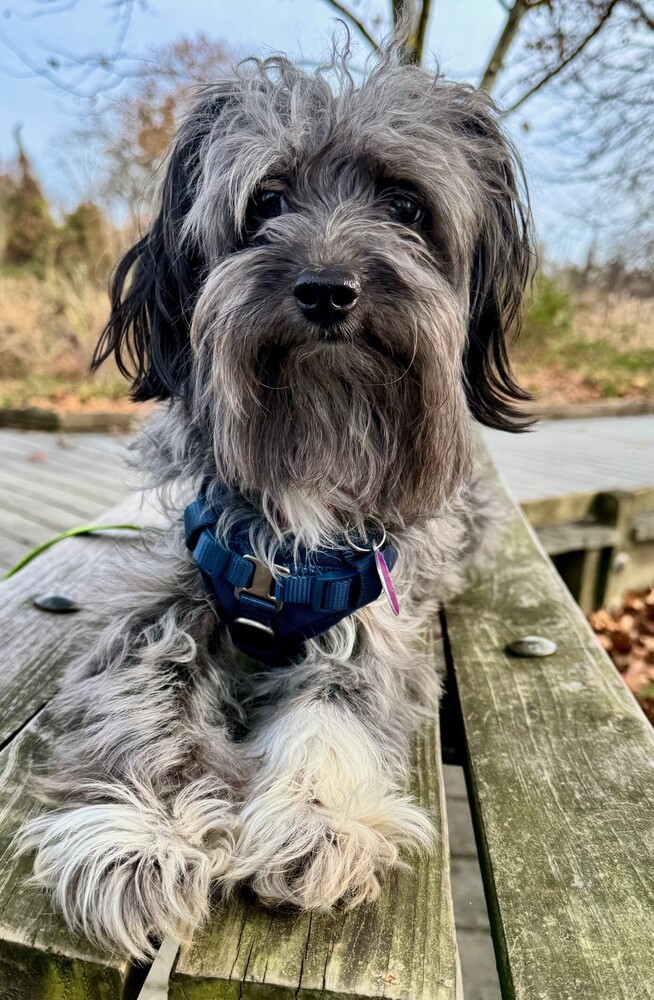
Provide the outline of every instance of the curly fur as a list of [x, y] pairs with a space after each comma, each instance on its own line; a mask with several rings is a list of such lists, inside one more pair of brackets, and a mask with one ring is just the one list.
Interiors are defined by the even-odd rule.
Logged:
[[[158, 398], [166, 403], [141, 435], [140, 456], [171, 520], [124, 574], [98, 643], [72, 665], [54, 708], [61, 733], [42, 792], [48, 808], [24, 830], [23, 846], [36, 849], [35, 878], [49, 887], [70, 926], [106, 945], [140, 956], [151, 953], [153, 936], [186, 934], [207, 915], [210, 888], [248, 883], [264, 902], [315, 909], [374, 900], [385, 871], [431, 842], [431, 821], [407, 795], [410, 735], [436, 707], [440, 683], [421, 638], [442, 602], [462, 588], [466, 569], [476, 560], [486, 568], [492, 507], [474, 467], [473, 419], [514, 431], [525, 423], [516, 405], [523, 398], [507, 362], [506, 339], [518, 309], [530, 261], [529, 211], [520, 189], [520, 167], [487, 96], [398, 62], [393, 44], [359, 84], [348, 73], [347, 51], [311, 75], [282, 57], [244, 62], [231, 77], [206, 87], [182, 123], [169, 154], [158, 213], [146, 235], [124, 256], [112, 281], [112, 313], [96, 353], [97, 365], [112, 353], [133, 381], [134, 399]], [[227, 483], [233, 495], [218, 530], [246, 519], [254, 553], [271, 566], [281, 545], [321, 546], [372, 517], [382, 520], [399, 553], [394, 578], [403, 614], [395, 620], [382, 598], [307, 645], [303, 662], [269, 672], [237, 655], [183, 546], [180, 494], [193, 495], [202, 483]], [[330, 335], [300, 311], [292, 293], [297, 274], [336, 266], [357, 277], [359, 301]], [[271, 183], [284, 194], [275, 217], [256, 220], [258, 192]], [[399, 189], [421, 206], [414, 224], [391, 215], [389, 201]]]

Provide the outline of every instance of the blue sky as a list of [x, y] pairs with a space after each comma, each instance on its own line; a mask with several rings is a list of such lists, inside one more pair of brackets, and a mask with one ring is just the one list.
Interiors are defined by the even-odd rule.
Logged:
[[[3, 37], [35, 63], [42, 63], [46, 53], [57, 52], [80, 54], [110, 50], [117, 28], [108, 0], [80, 0], [72, 9], [59, 14], [29, 19], [29, 15], [45, 6], [66, 7], [65, 0], [5, 0], [0, 12], [0, 156], [5, 160], [14, 154], [13, 127], [21, 122], [23, 141], [52, 197], [65, 206], [70, 199], [64, 172], [57, 168], [66, 136], [84, 114], [89, 105], [28, 72], [20, 58], [3, 42]], [[222, 41], [242, 56], [278, 50], [313, 61], [325, 55], [334, 23], [334, 11], [322, 0], [148, 0], [148, 7], [136, 9], [125, 47], [136, 56], [185, 34], [194, 35], [201, 31]], [[444, 72], [454, 78], [477, 82], [503, 22], [504, 12], [498, 0], [439, 0], [434, 5], [428, 40], [432, 63], [436, 56]], [[543, 150], [521, 131], [519, 118], [512, 126], [525, 159], [540, 236], [550, 257], [562, 260], [582, 260], [594, 235], [575, 214], [574, 193], [558, 191], [545, 180], [556, 159], [551, 153], [545, 163]], [[388, 5], [384, 0], [355, 0], [354, 6], [358, 13], [385, 12]], [[537, 114], [548, 115], [546, 98], [539, 100]]]

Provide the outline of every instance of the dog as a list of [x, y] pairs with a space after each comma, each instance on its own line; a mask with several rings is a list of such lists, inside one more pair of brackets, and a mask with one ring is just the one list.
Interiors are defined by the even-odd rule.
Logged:
[[[462, 590], [470, 566], [487, 570], [494, 508], [474, 458], [474, 421], [513, 432], [525, 427], [524, 394], [511, 373], [506, 340], [516, 323], [532, 256], [530, 213], [518, 158], [487, 95], [402, 62], [393, 43], [360, 80], [349, 70], [347, 46], [324, 68], [310, 73], [282, 56], [246, 60], [228, 77], [202, 89], [180, 126], [165, 165], [159, 207], [148, 231], [121, 259], [111, 283], [112, 312], [97, 349], [95, 367], [114, 354], [137, 399], [163, 403], [141, 435], [141, 460], [160, 493], [170, 526], [155, 532], [117, 583], [119, 594], [96, 645], [71, 666], [53, 709], [60, 734], [41, 790], [49, 806], [23, 830], [23, 847], [36, 850], [35, 878], [48, 888], [71, 928], [110, 948], [143, 958], [164, 935], [185, 936], [207, 917], [211, 892], [246, 884], [265, 905], [319, 910], [374, 901], [385, 874], [413, 850], [429, 849], [433, 825], [407, 793], [411, 734], [437, 710], [440, 682], [423, 638], [443, 603]], [[316, 573], [320, 592], [303, 625], [289, 591]], [[237, 585], [215, 567], [225, 559], [250, 570]]]

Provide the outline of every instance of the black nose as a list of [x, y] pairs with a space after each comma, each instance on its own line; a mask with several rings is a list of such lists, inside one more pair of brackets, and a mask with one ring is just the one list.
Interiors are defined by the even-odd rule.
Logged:
[[306, 271], [299, 276], [293, 288], [293, 293], [304, 316], [314, 322], [324, 325], [332, 324], [344, 319], [356, 304], [360, 291], [359, 281], [351, 272], [326, 268], [319, 271]]

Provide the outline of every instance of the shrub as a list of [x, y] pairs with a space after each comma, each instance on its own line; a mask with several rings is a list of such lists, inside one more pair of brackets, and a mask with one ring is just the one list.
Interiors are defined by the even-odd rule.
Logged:
[[3, 257], [3, 262], [10, 267], [28, 266], [42, 276], [52, 254], [56, 228], [44, 194], [32, 171], [30, 161], [19, 144], [18, 173], [16, 178], [5, 175], [3, 187], [2, 210], [5, 231]]
[[554, 335], [568, 333], [571, 327], [574, 310], [570, 291], [555, 277], [542, 272], [537, 275], [527, 296], [523, 317], [523, 323], [520, 340], [523, 346], [537, 345], [546, 337], [550, 338]]
[[105, 285], [115, 258], [115, 240], [114, 235], [101, 209], [92, 202], [83, 202], [67, 215], [57, 233], [57, 241], [55, 260], [58, 271], [79, 284], [89, 280]]

